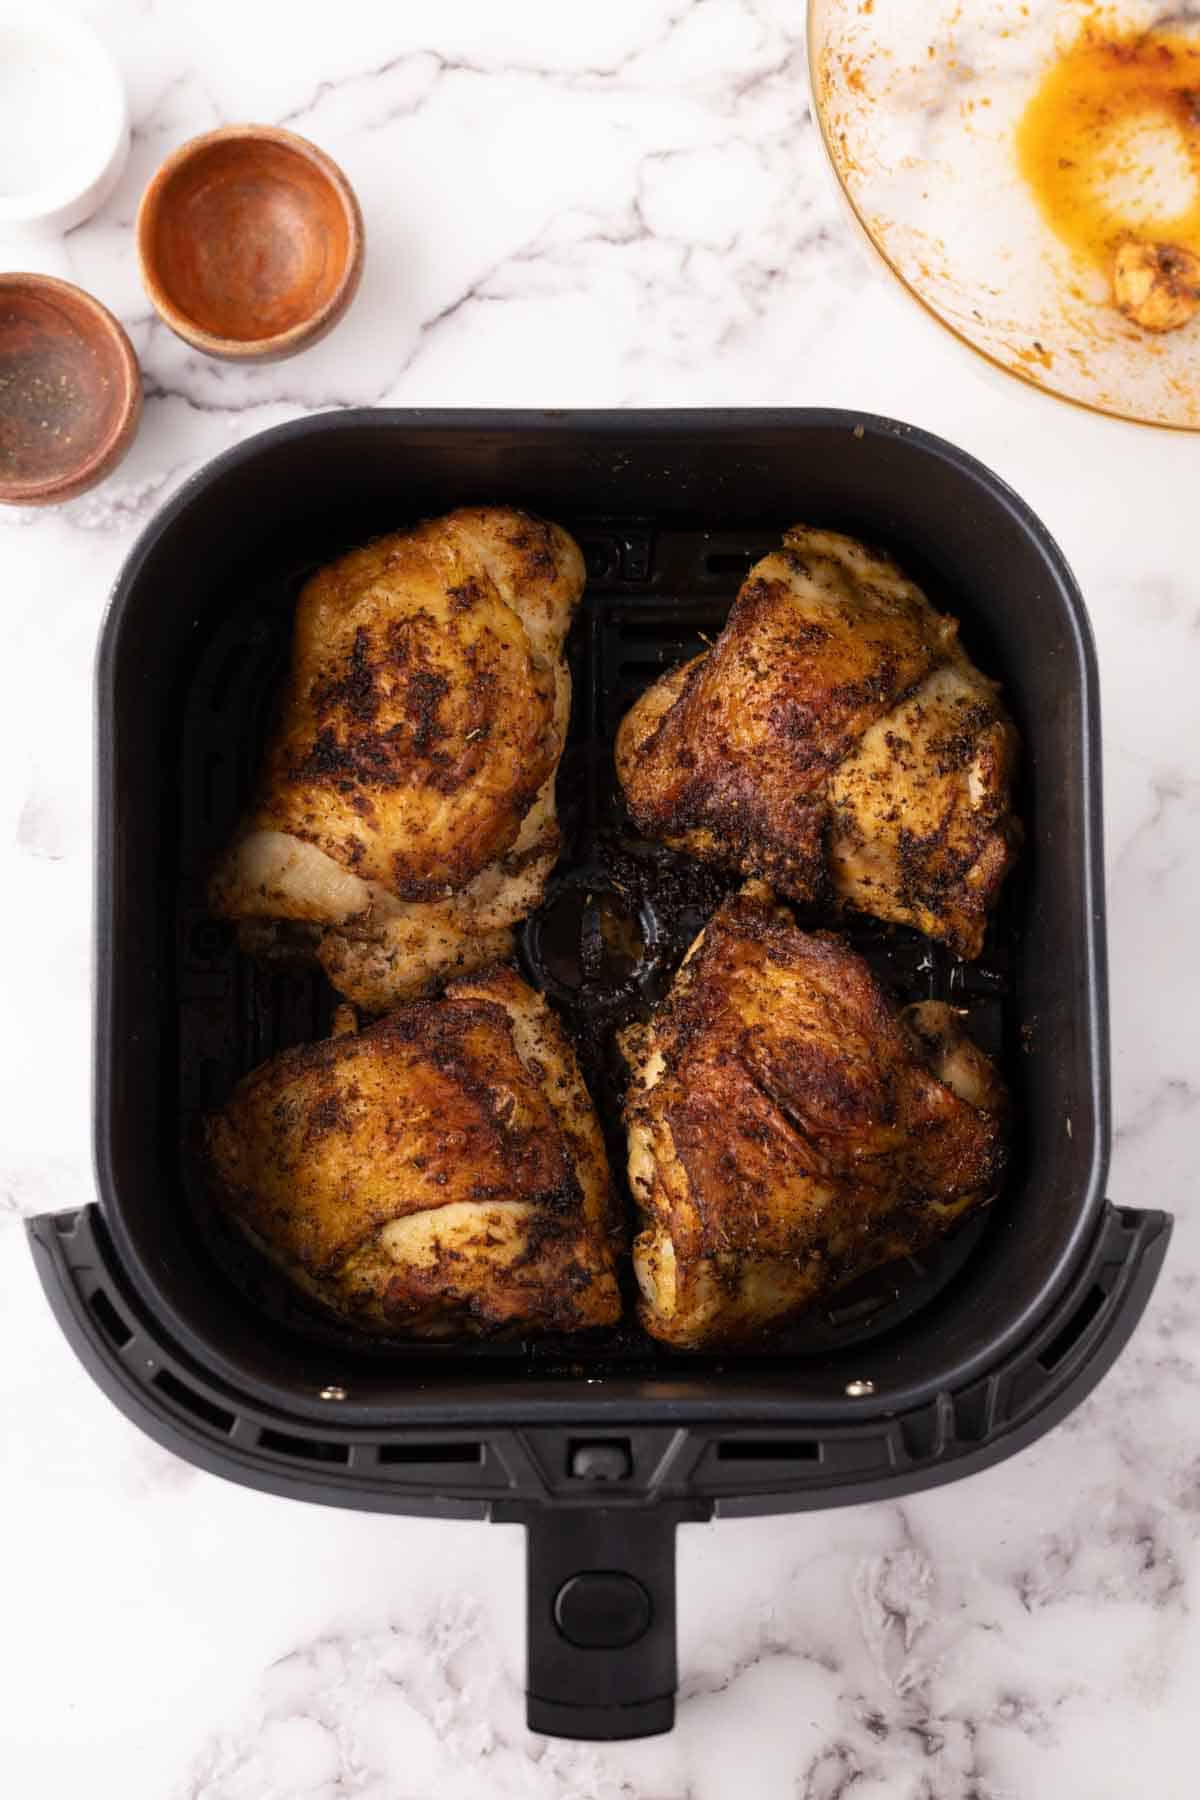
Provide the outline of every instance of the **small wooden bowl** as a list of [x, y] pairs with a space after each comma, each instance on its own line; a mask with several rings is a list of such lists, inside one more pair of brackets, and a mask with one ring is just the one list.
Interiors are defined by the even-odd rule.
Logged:
[[197, 137], [176, 150], [157, 171], [143, 195], [137, 221], [137, 244], [143, 283], [156, 310], [178, 336], [209, 355], [236, 360], [278, 360], [306, 348], [330, 331], [348, 308], [361, 278], [365, 236], [357, 198], [339, 167], [315, 145], [284, 129], [252, 125], [226, 127]]
[[31, 506], [56, 503], [77, 496], [103, 479], [123, 458], [135, 434], [143, 403], [139, 366], [125, 331], [103, 305], [75, 285], [33, 273], [0, 274], [0, 503]]

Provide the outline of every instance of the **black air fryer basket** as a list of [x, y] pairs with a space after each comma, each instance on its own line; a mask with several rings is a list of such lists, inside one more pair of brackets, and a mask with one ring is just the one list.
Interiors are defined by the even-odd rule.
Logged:
[[[183, 487], [138, 542], [116, 586], [99, 654], [96, 1141], [99, 1205], [30, 1221], [30, 1237], [51, 1304], [81, 1359], [116, 1405], [159, 1442], [215, 1473], [280, 1494], [370, 1510], [524, 1522], [529, 1529], [528, 1716], [535, 1730], [580, 1737], [631, 1737], [670, 1728], [675, 1684], [674, 1533], [677, 1522], [880, 1499], [947, 1482], [992, 1464], [1048, 1430], [1095, 1384], [1132, 1332], [1163, 1261], [1170, 1219], [1105, 1200], [1109, 1121], [1097, 679], [1088, 621], [1071, 574], [1045, 529], [1001, 482], [953, 447], [889, 420], [825, 411], [546, 414], [366, 411], [323, 415], [261, 434], [218, 459]], [[857, 1284], [768, 1350], [706, 1357], [669, 1352], [628, 1328], [599, 1341], [373, 1346], [314, 1320], [218, 1242], [194, 1201], [187, 1146], [198, 1114], [272, 1050], [322, 1033], [332, 998], [317, 976], [259, 969], [204, 912], [203, 878], [250, 789], [299, 585], [312, 568], [372, 536], [467, 501], [526, 506], [566, 525], [585, 547], [590, 579], [572, 641], [575, 706], [559, 787], [567, 843], [547, 904], [523, 935], [524, 966], [568, 1020], [621, 1170], [612, 1028], [661, 993], [721, 884], [630, 834], [615, 795], [610, 746], [619, 718], [648, 681], [715, 635], [749, 565], [797, 521], [843, 529], [886, 547], [962, 625], [967, 648], [1003, 685], [1023, 738], [1026, 847], [977, 964], [963, 965], [915, 934], [856, 924], [850, 935], [901, 999], [949, 998], [1006, 1071], [1020, 1124], [1003, 1199], [936, 1250]]]

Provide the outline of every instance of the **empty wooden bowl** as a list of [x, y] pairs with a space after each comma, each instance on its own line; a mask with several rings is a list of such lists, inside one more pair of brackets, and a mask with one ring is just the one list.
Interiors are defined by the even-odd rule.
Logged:
[[0, 274], [0, 503], [29, 506], [56, 503], [76, 496], [103, 479], [122, 458], [134, 437], [143, 402], [140, 372], [130, 341], [117, 320], [95, 298], [69, 283], [32, 273]]
[[137, 243], [143, 283], [159, 315], [183, 340], [214, 356], [239, 360], [275, 360], [297, 353], [325, 335], [344, 314], [358, 288], [365, 239], [360, 210], [353, 190], [337, 165], [317, 147], [291, 132], [268, 126], [229, 126], [190, 140], [163, 163], [145, 190], [137, 219]]

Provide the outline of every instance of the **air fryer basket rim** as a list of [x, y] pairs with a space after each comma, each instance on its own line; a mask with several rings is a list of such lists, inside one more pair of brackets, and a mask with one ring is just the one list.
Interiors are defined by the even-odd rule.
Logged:
[[[124, 1225], [105, 1132], [114, 1062], [111, 1029], [112, 966], [107, 951], [106, 902], [111, 893], [110, 861], [114, 853], [113, 783], [106, 720], [112, 705], [113, 673], [124, 613], [149, 557], [177, 520], [228, 474], [249, 467], [279, 446], [360, 432], [454, 433], [497, 432], [518, 436], [531, 431], [567, 439], [590, 433], [610, 441], [724, 435], [734, 443], [742, 432], [787, 434], [825, 430], [894, 440], [967, 476], [993, 506], [1001, 506], [1038, 547], [1063, 599], [1080, 673], [1082, 731], [1079, 875], [1088, 896], [1082, 952], [1086, 980], [1078, 1001], [1089, 1018], [1089, 1086], [1095, 1121], [1090, 1169], [1073, 1228], [1035, 1295], [1011, 1313], [1003, 1332], [980, 1350], [972, 1363], [930, 1369], [920, 1380], [889, 1382], [879, 1398], [898, 1408], [921, 1403], [941, 1389], [970, 1378], [1028, 1334], [1060, 1293], [1095, 1231], [1108, 1167], [1109, 1127], [1107, 1000], [1104, 950], [1098, 706], [1099, 696], [1094, 641], [1081, 594], [1062, 552], [1035, 514], [1005, 482], [963, 451], [930, 433], [890, 419], [838, 409], [667, 409], [583, 411], [417, 410], [364, 408], [316, 415], [270, 428], [229, 449], [192, 475], [140, 535], [114, 585], [101, 632], [97, 661], [97, 695], [100, 735], [97, 769], [97, 925], [95, 1103], [97, 1180], [107, 1225], [123, 1265], [149, 1305], [162, 1306], [161, 1288]], [[183, 1331], [182, 1340], [193, 1355], [231, 1381], [246, 1380], [245, 1371], [226, 1360], [222, 1344]], [[561, 1390], [532, 1395], [525, 1380], [521, 1397], [559, 1417], [569, 1403]], [[730, 1385], [725, 1403], [752, 1412], [755, 1399], [753, 1381]], [[481, 1411], [518, 1400], [515, 1393], [480, 1388]], [[294, 1408], [297, 1397], [253, 1380], [261, 1399]], [[846, 1409], [839, 1395], [812, 1407], [820, 1416], [833, 1417]], [[698, 1416], [710, 1416], [722, 1406], [712, 1402], [695, 1407]]]

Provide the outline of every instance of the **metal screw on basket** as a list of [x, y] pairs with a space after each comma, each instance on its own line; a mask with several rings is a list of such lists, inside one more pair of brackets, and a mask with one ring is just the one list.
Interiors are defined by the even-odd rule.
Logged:
[[328, 1401], [341, 1401], [347, 1398], [347, 1391], [342, 1385], [330, 1384], [319, 1390], [319, 1398]]
[[845, 1394], [849, 1397], [867, 1397], [875, 1394], [875, 1383], [868, 1379], [857, 1378], [848, 1382], [845, 1387]]

